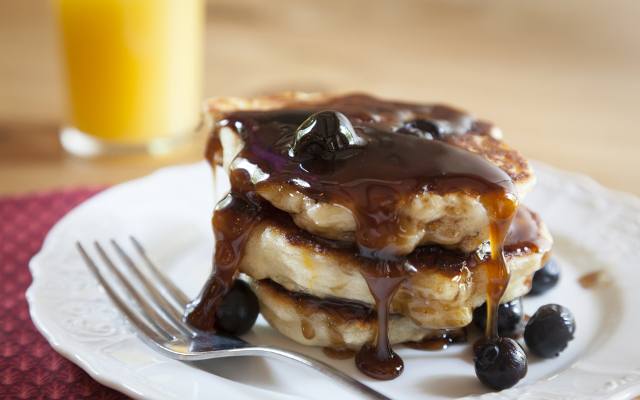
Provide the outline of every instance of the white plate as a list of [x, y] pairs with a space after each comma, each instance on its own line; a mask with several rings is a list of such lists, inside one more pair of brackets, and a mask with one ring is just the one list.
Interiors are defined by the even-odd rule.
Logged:
[[[104, 240], [113, 237], [125, 242], [129, 233], [141, 239], [158, 265], [190, 295], [195, 295], [210, 271], [212, 240], [209, 219], [214, 202], [210, 187], [210, 171], [205, 163], [162, 169], [147, 177], [116, 186], [97, 195], [68, 214], [50, 232], [40, 253], [32, 259], [30, 266], [34, 281], [27, 294], [32, 320], [56, 350], [84, 369], [96, 380], [136, 398], [161, 399], [228, 399], [349, 398], [353, 394], [321, 375], [292, 364], [255, 358], [217, 360], [194, 365], [166, 359], [145, 346], [132, 332], [84, 266], [74, 247], [75, 241]], [[609, 191], [587, 178], [536, 164], [539, 185], [526, 202], [542, 215], [556, 239], [555, 254], [564, 269], [559, 287], [538, 298], [525, 300], [525, 309], [530, 315], [542, 303], [559, 302], [574, 311], [577, 322], [576, 338], [558, 358], [551, 360], [530, 359], [529, 374], [516, 388], [489, 396], [493, 398], [629, 398], [640, 393], [640, 344], [636, 341], [640, 326], [640, 263], [640, 200], [629, 195]], [[402, 376], [391, 382], [372, 381], [356, 371], [353, 360], [334, 360], [325, 358], [320, 350], [300, 346], [282, 337], [260, 320], [247, 338], [251, 342], [281, 345], [323, 359], [391, 397], [401, 399], [447, 398], [488, 394], [475, 377], [468, 345], [454, 346], [443, 352], [425, 352], [398, 347], [407, 367]], [[585, 289], [577, 284], [577, 277], [595, 270], [604, 270], [611, 282], [593, 289]]]

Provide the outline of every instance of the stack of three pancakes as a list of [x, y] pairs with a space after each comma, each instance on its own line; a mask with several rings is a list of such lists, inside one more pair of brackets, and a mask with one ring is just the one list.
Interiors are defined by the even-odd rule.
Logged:
[[[336, 170], [346, 165], [343, 160], [332, 160], [329, 174], [323, 166], [318, 173], [308, 173], [319, 167], [298, 158], [295, 171], [278, 160], [287, 154], [263, 155], [265, 147], [277, 154], [279, 140], [291, 147], [296, 139], [290, 130], [314, 112], [328, 110], [353, 123], [354, 130], [376, 127], [376, 131], [367, 135], [406, 135], [406, 142], [418, 140], [444, 142], [443, 152], [458, 152], [456, 162], [485, 164], [508, 177], [515, 195], [521, 200], [534, 184], [534, 175], [526, 160], [503, 143], [498, 130], [455, 109], [437, 105], [417, 105], [385, 101], [361, 95], [336, 96], [291, 94], [254, 99], [214, 99], [208, 105], [214, 128], [208, 155], [213, 164], [220, 164], [232, 176], [240, 174], [251, 189], [252, 202], [260, 205], [247, 218], [251, 223], [244, 233], [234, 269], [248, 277], [261, 304], [261, 313], [276, 330], [299, 343], [336, 349], [357, 349], [376, 340], [379, 327], [375, 293], [367, 276], [379, 263], [364, 255], [362, 243], [363, 225], [357, 206], [340, 196], [329, 196], [322, 189], [332, 185], [339, 187], [331, 193], [348, 192], [344, 182], [313, 181], [315, 176], [338, 176]], [[460, 183], [459, 190], [437, 191], [430, 186], [405, 194], [402, 201], [394, 203], [393, 218], [377, 226], [394, 225], [393, 234], [384, 239], [405, 272], [390, 300], [387, 333], [391, 344], [422, 341], [460, 330], [471, 322], [474, 308], [483, 304], [487, 297], [490, 224], [490, 216], [478, 193], [468, 189], [471, 185]], [[520, 205], [503, 246], [505, 260], [511, 274], [501, 301], [506, 303], [529, 292], [533, 273], [543, 266], [551, 246], [550, 234], [536, 214]], [[349, 171], [350, 184], [376, 177], [373, 165], [362, 165], [359, 171]], [[368, 202], [384, 201], [386, 195], [376, 196], [376, 192], [391, 187], [368, 183], [366, 194]], [[378, 146], [382, 164], [395, 162], [393, 158], [385, 159], [384, 146]], [[389, 155], [398, 150], [396, 142], [390, 143]], [[261, 130], [263, 125], [275, 126], [271, 131]], [[274, 179], [285, 171], [287, 179]], [[435, 153], [424, 156], [443, 156]]]

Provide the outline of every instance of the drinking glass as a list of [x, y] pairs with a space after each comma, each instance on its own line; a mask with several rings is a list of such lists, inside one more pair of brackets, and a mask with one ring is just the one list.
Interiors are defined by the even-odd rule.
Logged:
[[167, 151], [193, 134], [200, 122], [203, 57], [204, 0], [52, 0], [60, 31], [67, 95], [67, 124], [61, 130], [60, 137], [63, 147], [71, 153], [84, 156], [143, 150], [154, 152]]

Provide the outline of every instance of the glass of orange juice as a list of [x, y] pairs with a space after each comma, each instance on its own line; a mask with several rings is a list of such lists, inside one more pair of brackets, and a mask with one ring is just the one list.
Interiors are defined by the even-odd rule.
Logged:
[[64, 148], [74, 154], [85, 156], [140, 150], [162, 152], [183, 141], [196, 131], [200, 118], [203, 54], [204, 0], [52, 0], [60, 29], [68, 99], [68, 125], [61, 130], [61, 141]]

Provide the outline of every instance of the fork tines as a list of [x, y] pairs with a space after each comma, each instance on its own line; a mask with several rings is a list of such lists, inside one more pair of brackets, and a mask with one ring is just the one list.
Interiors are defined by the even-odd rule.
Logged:
[[[85, 262], [116, 306], [140, 333], [156, 342], [160, 343], [186, 337], [193, 337], [196, 332], [182, 320], [183, 312], [188, 301], [186, 295], [168, 280], [148, 257], [143, 247], [134, 237], [129, 237], [138, 257], [146, 266], [146, 275], [132, 258], [115, 240], [111, 239], [111, 245], [121, 261], [118, 265], [125, 266], [119, 268], [102, 245], [94, 241], [95, 248], [105, 267], [101, 268], [78, 241], [76, 245]], [[126, 275], [123, 270], [129, 271]]]

